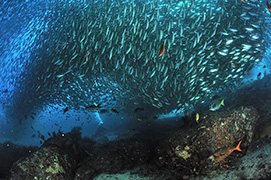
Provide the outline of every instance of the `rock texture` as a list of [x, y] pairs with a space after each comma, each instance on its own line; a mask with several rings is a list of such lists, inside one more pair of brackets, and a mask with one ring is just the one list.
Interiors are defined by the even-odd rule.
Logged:
[[[232, 160], [244, 155], [248, 146], [252, 140], [253, 134], [255, 130], [255, 125], [259, 117], [257, 111], [252, 107], [240, 107], [232, 110], [221, 112], [209, 112], [200, 114], [200, 117], [198, 125], [185, 131], [183, 129], [178, 131], [171, 137], [158, 149], [157, 164], [161, 167], [166, 167], [178, 176], [194, 176], [200, 174], [207, 174], [210, 170], [229, 166]], [[241, 146], [242, 152], [234, 152], [228, 155], [222, 156], [214, 156], [215, 152], [222, 148], [235, 147], [241, 139], [242, 141]], [[192, 117], [190, 121], [195, 121]]]
[[48, 179], [59, 180], [70, 180], [74, 179], [74, 175], [76, 171], [78, 163], [79, 163], [84, 155], [84, 150], [83, 152], [79, 143], [81, 139], [80, 133], [71, 132], [67, 134], [63, 134], [53, 138], [48, 139], [38, 151], [25, 158], [19, 160], [12, 166], [11, 171], [11, 175], [10, 180], [33, 180], [31, 179], [40, 180]]
[[153, 156], [155, 146], [152, 146], [153, 143], [140, 137], [136, 137], [126, 140], [120, 140], [96, 147], [94, 151], [88, 153], [90, 156], [83, 161], [82, 164], [77, 171], [75, 180], [80, 180], [91, 179], [99, 174], [104, 173], [108, 173], [112, 174], [120, 172], [126, 169], [130, 169], [134, 168], [138, 166], [149, 162]]

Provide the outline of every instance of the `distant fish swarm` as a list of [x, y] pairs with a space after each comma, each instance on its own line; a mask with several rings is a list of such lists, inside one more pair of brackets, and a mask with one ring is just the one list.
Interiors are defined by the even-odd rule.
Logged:
[[[178, 1], [171, 0], [159, 1], [147, 1], [143, 0], [129, 1], [103, 0], [99, 1], [56, 1], [48, 6], [46, 29], [40, 39], [42, 52], [40, 52], [44, 70], [38, 75], [39, 83], [33, 85], [36, 98], [40, 97], [44, 99], [48, 97], [48, 89], [52, 89], [50, 96], [56, 97], [65, 103], [73, 103], [77, 107], [97, 103], [110, 104], [113, 100], [117, 100], [120, 107], [122, 102], [134, 102], [136, 107], [144, 107], [148, 105], [156, 109], [167, 111], [180, 107], [193, 107], [202, 103], [222, 89], [232, 88], [243, 79], [245, 73], [253, 67], [254, 63], [260, 61], [266, 49], [265, 18], [269, 16], [266, 9], [266, 2], [251, 0], [246, 1], [236, 0], [200, 0]], [[117, 109], [121, 108], [113, 106]]]

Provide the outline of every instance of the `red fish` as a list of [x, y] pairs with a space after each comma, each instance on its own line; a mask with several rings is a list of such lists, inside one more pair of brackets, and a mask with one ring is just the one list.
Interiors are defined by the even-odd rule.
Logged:
[[241, 140], [236, 147], [227, 147], [220, 149], [216, 152], [215, 151], [214, 156], [221, 156], [230, 155], [233, 151], [237, 150], [238, 151], [243, 151], [240, 149], [240, 145], [242, 141], [243, 140]]
[[163, 55], [165, 51], [165, 45], [163, 40], [163, 44], [161, 46], [159, 54], [159, 57]]
[[271, 5], [269, 1], [267, 0], [267, 8], [270, 13], [271, 13]]

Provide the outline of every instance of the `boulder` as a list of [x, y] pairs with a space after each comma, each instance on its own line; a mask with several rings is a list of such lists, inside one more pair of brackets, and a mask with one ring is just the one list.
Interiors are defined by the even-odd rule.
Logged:
[[27, 157], [21, 159], [14, 163], [11, 169], [11, 175], [10, 180], [42, 180], [46, 179], [61, 180], [73, 180], [78, 164], [84, 156], [84, 152], [81, 147], [79, 143], [81, 139], [80, 133], [70, 132], [72, 133], [62, 134], [56, 137], [51, 138], [46, 141], [39, 150]]
[[[193, 116], [189, 121], [193, 121], [194, 126], [186, 130], [181, 129], [175, 133], [158, 148], [158, 155], [155, 163], [161, 167], [165, 167], [171, 170], [176, 177], [191, 177], [200, 174], [206, 174], [212, 170], [219, 168], [224, 168], [229, 166], [234, 159], [242, 157], [245, 153], [248, 146], [251, 143], [255, 128], [256, 123], [259, 117], [258, 113], [254, 107], [239, 107], [234, 109], [222, 112], [212, 112], [200, 113], [200, 118], [197, 124]], [[237, 151], [224, 155], [215, 156], [216, 152], [224, 148], [228, 148], [228, 149], [236, 147], [242, 139], [241, 146], [242, 152]]]

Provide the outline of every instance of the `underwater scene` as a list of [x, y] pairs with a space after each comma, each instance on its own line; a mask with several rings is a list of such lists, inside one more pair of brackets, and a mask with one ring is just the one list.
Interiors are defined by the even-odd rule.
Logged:
[[190, 179], [195, 180], [221, 179], [240, 180], [271, 180], [271, 5], [269, 0], [105, 0], [1, 0], [0, 5], [0, 180], [170, 180]]

